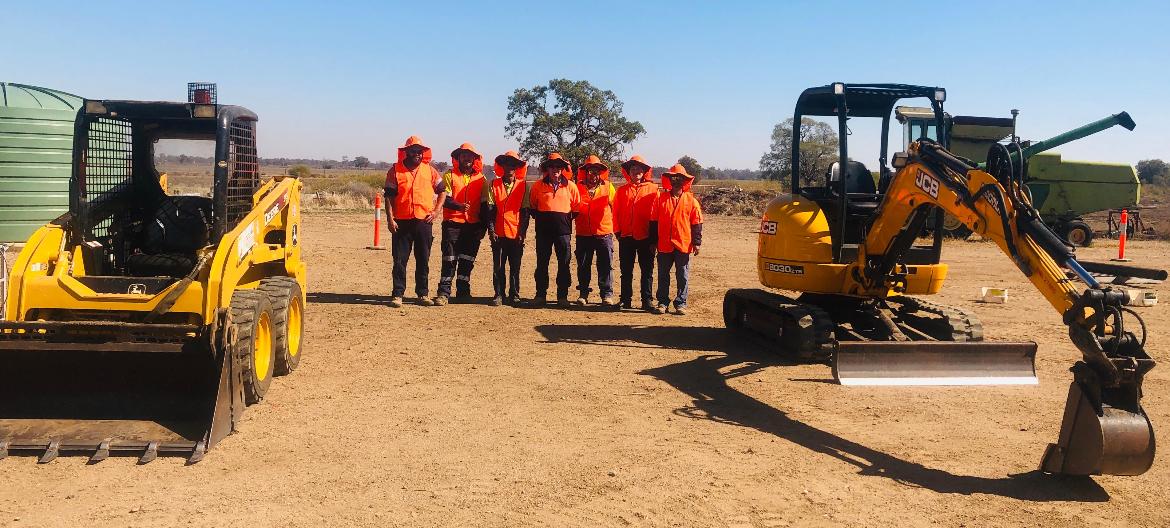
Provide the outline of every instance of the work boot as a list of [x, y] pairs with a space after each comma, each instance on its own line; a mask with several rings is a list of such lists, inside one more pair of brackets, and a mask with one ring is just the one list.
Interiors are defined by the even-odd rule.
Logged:
[[517, 295], [511, 295], [506, 299], [506, 303], [513, 306], [519, 306], [521, 303], [521, 298]]
[[433, 304], [436, 306], [446, 306], [449, 302], [449, 296], [441, 295], [434, 298]]
[[580, 306], [587, 306], [589, 303], [589, 295], [587, 294], [583, 294], [577, 299], [576, 304]]
[[425, 295], [418, 297], [417, 304], [421, 306], [427, 306], [427, 307], [436, 305], [432, 299]]
[[455, 297], [456, 302], [460, 302], [465, 303], [472, 301], [472, 296], [469, 290], [462, 290], [458, 291]]
[[558, 306], [564, 308], [570, 307], [570, 303], [567, 297], [560, 297], [557, 302]]
[[401, 296], [393, 296], [389, 302], [389, 306], [393, 308], [401, 308], [403, 305], [403, 300]]
[[675, 315], [686, 315], [687, 311], [685, 306], [676, 306], [674, 310]]
[[499, 296], [495, 296], [490, 302], [491, 307], [492, 306], [501, 306], [503, 303], [503, 298]]
[[533, 299], [533, 304], [536, 306], [544, 306], [548, 304], [547, 295], [541, 294], [537, 294]]
[[659, 304], [651, 310], [653, 314], [659, 315], [667, 313], [668, 309], [667, 305]]
[[612, 307], [616, 306], [614, 300], [610, 297], [606, 296], [601, 298], [600, 305], [603, 307]]
[[633, 309], [632, 300], [627, 299], [621, 301], [620, 306], [621, 309]]

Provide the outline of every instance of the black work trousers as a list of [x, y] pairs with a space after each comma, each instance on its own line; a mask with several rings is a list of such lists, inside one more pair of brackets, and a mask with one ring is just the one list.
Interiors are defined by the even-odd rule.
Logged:
[[613, 238], [612, 234], [596, 236], [576, 236], [576, 259], [578, 283], [578, 290], [582, 297], [587, 297], [591, 292], [591, 277], [593, 264], [596, 260], [596, 267], [599, 293], [602, 299], [612, 296], [612, 268]]
[[558, 299], [567, 299], [571, 281], [570, 270], [571, 234], [542, 233], [538, 230], [536, 237], [536, 255], [537, 259], [535, 277], [537, 298], [546, 296], [549, 285], [549, 273], [548, 268], [552, 255], [555, 251], [558, 266], [556, 278], [557, 294]]
[[632, 237], [619, 237], [619, 262], [621, 278], [620, 295], [620, 301], [624, 303], [632, 302], [634, 266], [636, 260], [640, 270], [640, 292], [641, 302], [646, 306], [653, 306], [652, 286], [655, 262], [656, 244], [651, 238], [637, 240]]
[[481, 242], [486, 232], [485, 226], [478, 223], [465, 223], [445, 221], [441, 224], [441, 242], [442, 260], [441, 273], [436, 295], [450, 297], [453, 280], [455, 283], [457, 296], [462, 297], [470, 296], [470, 278]]
[[496, 242], [492, 244], [493, 256], [493, 282], [496, 297], [505, 298], [516, 298], [520, 296], [519, 283], [520, 270], [524, 247], [522, 240], [499, 237]]
[[427, 297], [429, 293], [429, 261], [431, 249], [433, 242], [433, 224], [419, 219], [409, 219], [405, 220], [397, 220], [398, 228], [396, 232], [392, 234], [393, 282], [392, 297], [402, 297], [406, 289], [407, 282], [406, 273], [407, 265], [413, 249], [415, 260], [415, 291], [419, 298]]

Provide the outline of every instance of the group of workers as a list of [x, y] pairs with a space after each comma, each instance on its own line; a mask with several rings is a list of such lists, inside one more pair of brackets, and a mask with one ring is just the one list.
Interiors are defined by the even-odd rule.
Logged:
[[[483, 157], [471, 143], [464, 143], [451, 153], [451, 170], [442, 175], [431, 165], [432, 151], [413, 135], [398, 150], [398, 160], [387, 173], [384, 191], [388, 228], [392, 234], [393, 280], [391, 306], [401, 307], [407, 283], [407, 267], [412, 251], [415, 257], [415, 292], [420, 306], [439, 306], [471, 299], [470, 283], [475, 261], [485, 233], [492, 247], [494, 296], [491, 305], [520, 305], [520, 268], [529, 225], [535, 223], [536, 264], [534, 305], [548, 305], [550, 261], [555, 253], [557, 264], [555, 280], [557, 304], [569, 307], [570, 272], [569, 261], [575, 230], [578, 306], [592, 303], [592, 275], [595, 267], [600, 306], [633, 309], [633, 275], [635, 262], [639, 265], [641, 309], [654, 313], [686, 314], [690, 258], [698, 254], [702, 243], [702, 214], [700, 204], [689, 189], [694, 178], [678, 163], [661, 176], [661, 191], [654, 180], [652, 167], [637, 154], [620, 165], [625, 183], [616, 189], [609, 179], [609, 167], [596, 156], [590, 154], [574, 175], [571, 164], [555, 151], [539, 164], [540, 179], [526, 182], [528, 163], [512, 150], [493, 159], [495, 178], [489, 181], [483, 173]], [[429, 296], [429, 261], [433, 238], [433, 222], [441, 214], [442, 264], [436, 297]], [[620, 300], [613, 300], [612, 257], [616, 236], [621, 274]], [[670, 299], [670, 274], [673, 269], [677, 289], [674, 300]], [[656, 258], [658, 275], [657, 292], [651, 293]]]

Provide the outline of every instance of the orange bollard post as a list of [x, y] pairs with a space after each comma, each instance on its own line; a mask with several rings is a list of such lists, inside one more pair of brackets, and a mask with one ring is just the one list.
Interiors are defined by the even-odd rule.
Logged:
[[1125, 246], [1127, 241], [1128, 229], [1128, 213], [1127, 209], [1123, 209], [1120, 214], [1119, 229], [1119, 248], [1118, 257], [1110, 260], [1121, 262], [1128, 262], [1130, 259], [1125, 258]]
[[386, 248], [380, 244], [380, 231], [382, 208], [382, 196], [377, 194], [376, 193], [374, 201], [373, 243], [372, 247], [367, 245], [366, 249], [377, 250], [385, 250]]

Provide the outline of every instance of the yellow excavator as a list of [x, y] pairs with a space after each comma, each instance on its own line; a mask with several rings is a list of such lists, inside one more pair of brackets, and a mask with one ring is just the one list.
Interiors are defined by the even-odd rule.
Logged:
[[[940, 291], [948, 270], [941, 260], [943, 215], [948, 213], [1000, 249], [1045, 297], [1068, 326], [1070, 338], [1084, 357], [1075, 363], [1059, 438], [1045, 452], [1040, 469], [1048, 473], [1139, 475], [1151, 467], [1155, 449], [1152, 425], [1141, 405], [1142, 378], [1155, 364], [1145, 351], [1146, 329], [1140, 317], [1127, 307], [1127, 291], [1100, 285], [1092, 274], [1094, 268], [1118, 267], [1077, 261], [1073, 248], [1044, 225], [1024, 186], [1025, 156], [1019, 144], [993, 144], [984, 165], [948, 153], [944, 122], [945, 89], [925, 86], [837, 83], [805, 90], [798, 99], [793, 123], [791, 192], [775, 198], [768, 206], [759, 230], [758, 275], [764, 287], [797, 292], [796, 297], [760, 289], [729, 290], [723, 303], [726, 326], [764, 335], [782, 352], [804, 360], [830, 362], [841, 385], [1037, 384], [1034, 363], [1036, 343], [983, 342], [983, 327], [974, 314], [919, 298]], [[935, 126], [886, 163], [890, 118], [896, 102], [905, 99], [927, 99], [935, 115]], [[824, 157], [801, 154], [801, 121], [806, 116], [834, 117], [839, 135], [837, 161], [822, 167]], [[881, 118], [882, 139], [876, 172], [849, 157], [850, 122], [858, 118]], [[1135, 126], [1123, 112], [1087, 127]], [[1126, 271], [1134, 276], [1152, 273], [1138, 268]]]
[[[257, 115], [243, 107], [219, 104], [204, 90], [199, 98], [181, 102], [86, 100], [76, 120], [69, 212], [33, 233], [13, 265], [0, 337], [0, 459], [11, 454], [34, 455], [44, 464], [61, 455], [84, 455], [94, 463], [113, 455], [137, 456], [142, 464], [162, 455], [183, 456], [192, 464], [235, 428], [244, 406], [261, 401], [275, 376], [294, 371], [301, 358], [306, 272], [299, 240], [301, 182], [293, 178], [261, 179], [256, 146]], [[214, 143], [211, 188], [199, 195], [168, 195], [161, 186], [154, 150], [159, 140]]]

